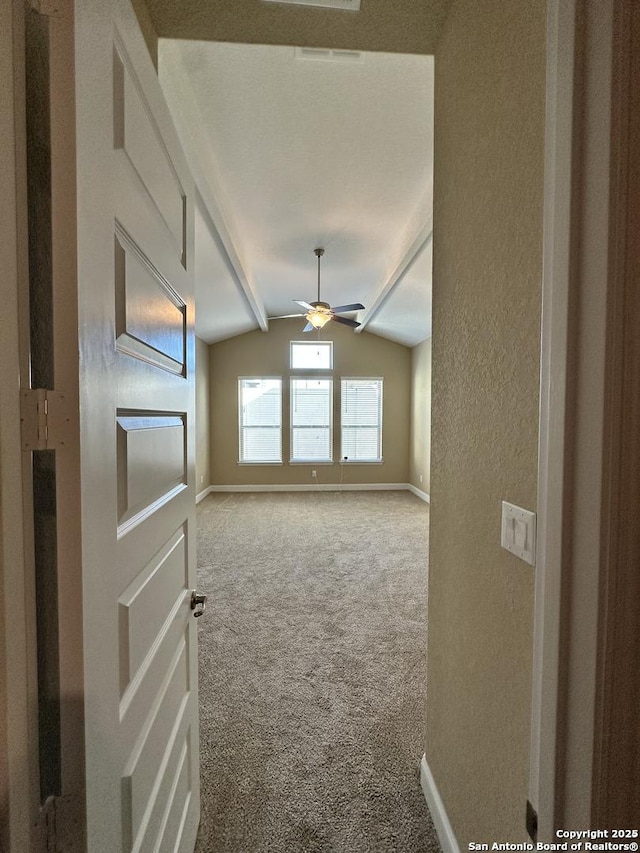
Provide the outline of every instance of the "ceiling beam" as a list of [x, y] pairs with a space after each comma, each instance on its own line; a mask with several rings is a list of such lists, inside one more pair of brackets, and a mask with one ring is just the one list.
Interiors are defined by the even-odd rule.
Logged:
[[237, 253], [234, 241], [227, 228], [224, 216], [213, 191], [206, 181], [200, 182], [194, 173], [194, 178], [206, 217], [208, 226], [217, 244], [231, 274], [236, 284], [243, 294], [260, 328], [264, 331], [268, 331], [268, 324], [267, 315], [263, 302], [246, 276], [242, 263]]
[[423, 248], [432, 240], [432, 221], [430, 216], [428, 221], [420, 229], [387, 280], [381, 285], [371, 305], [365, 312], [362, 318], [359, 318], [360, 326], [355, 333], [363, 332], [366, 326], [376, 315], [402, 279], [404, 275]]

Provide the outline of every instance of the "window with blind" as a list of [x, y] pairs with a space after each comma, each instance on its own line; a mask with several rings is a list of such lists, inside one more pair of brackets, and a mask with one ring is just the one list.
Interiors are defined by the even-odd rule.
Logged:
[[351, 462], [382, 462], [382, 406], [383, 384], [382, 378], [342, 378], [341, 383], [341, 460]]
[[282, 382], [281, 378], [271, 377], [260, 377], [252, 378], [247, 377], [238, 379], [239, 407], [239, 463], [281, 463]]
[[332, 462], [332, 378], [313, 378], [291, 378], [290, 391], [291, 437], [291, 462]]

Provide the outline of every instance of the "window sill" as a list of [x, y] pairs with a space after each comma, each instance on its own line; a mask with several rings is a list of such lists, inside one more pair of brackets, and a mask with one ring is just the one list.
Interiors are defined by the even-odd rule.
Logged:
[[330, 466], [334, 464], [334, 461], [322, 460], [308, 460], [296, 459], [289, 461], [289, 465], [303, 465], [307, 466], [311, 465], [326, 466]]
[[237, 466], [283, 466], [284, 463], [282, 461], [278, 462], [270, 461], [237, 461]]
[[366, 460], [355, 460], [347, 459], [345, 460], [340, 460], [339, 463], [341, 465], [380, 465], [384, 464], [384, 459]]

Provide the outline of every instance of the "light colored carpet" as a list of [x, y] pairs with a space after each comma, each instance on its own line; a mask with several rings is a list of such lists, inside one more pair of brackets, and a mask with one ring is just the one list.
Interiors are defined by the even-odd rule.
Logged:
[[200, 589], [210, 595], [206, 615], [200, 621], [200, 656], [202, 816], [197, 852], [204, 853], [436, 853], [440, 847], [419, 786], [418, 770], [422, 752], [426, 675], [426, 623], [428, 506], [408, 492], [306, 493], [212, 494], [198, 508]]

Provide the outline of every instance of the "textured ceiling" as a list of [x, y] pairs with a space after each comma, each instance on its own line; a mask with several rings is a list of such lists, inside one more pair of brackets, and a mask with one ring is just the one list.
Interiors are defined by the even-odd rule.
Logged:
[[360, 301], [367, 307], [358, 317], [370, 331], [412, 346], [430, 335], [430, 231], [432, 201], [433, 57], [365, 52], [357, 61], [338, 62], [300, 58], [294, 48], [191, 41], [160, 40], [159, 69], [161, 82], [203, 199], [197, 217], [196, 291], [198, 310], [197, 333], [209, 343], [266, 324], [265, 317], [298, 311], [292, 299], [316, 299], [316, 245], [327, 249], [322, 262], [322, 298], [334, 305]]
[[226, 41], [257, 44], [297, 45], [391, 52], [433, 54], [438, 36], [452, 0], [362, 0], [360, 12], [340, 11], [308, 6], [295, 6], [251, 0], [145, 0], [158, 37], [214, 41]]

